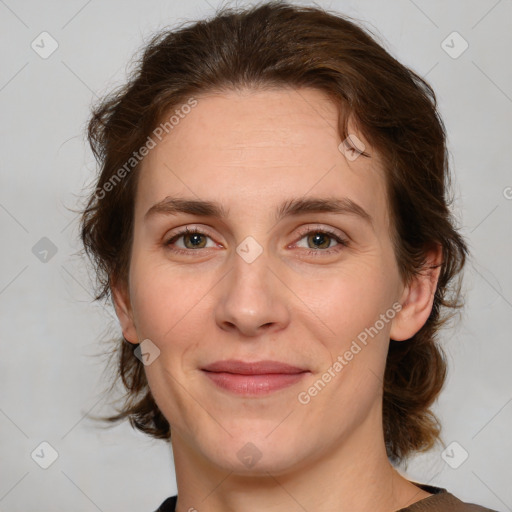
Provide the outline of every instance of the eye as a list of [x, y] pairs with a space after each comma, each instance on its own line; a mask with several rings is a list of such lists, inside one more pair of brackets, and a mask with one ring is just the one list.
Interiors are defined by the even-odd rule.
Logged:
[[[344, 247], [348, 247], [348, 241], [341, 236], [336, 232], [327, 228], [314, 229], [308, 228], [300, 233], [301, 237], [299, 241], [305, 239], [307, 252], [308, 255], [318, 256], [324, 254], [330, 254], [339, 252]], [[334, 248], [332, 242], [335, 242]]]
[[[349, 242], [338, 233], [328, 228], [317, 228], [313, 229], [311, 227], [301, 230], [299, 241], [295, 243], [296, 246], [307, 249], [307, 254], [314, 256], [336, 253], [341, 251], [343, 247], [348, 247]], [[166, 240], [163, 245], [167, 248], [177, 253], [188, 254], [195, 250], [213, 248], [219, 246], [211, 238], [208, 234], [197, 228], [190, 228], [186, 227], [178, 232], [173, 234], [172, 237]], [[300, 242], [305, 238], [306, 247], [300, 245]], [[212, 240], [208, 246], [208, 239]]]
[[[211, 237], [208, 235], [195, 228], [189, 229], [188, 227], [175, 234], [164, 242], [164, 246], [167, 247], [176, 252], [189, 252], [192, 250], [208, 248], [218, 246], [214, 243], [207, 247], [207, 239]], [[180, 239], [182, 239], [182, 245], [177, 244], [177, 248], [171, 247]]]

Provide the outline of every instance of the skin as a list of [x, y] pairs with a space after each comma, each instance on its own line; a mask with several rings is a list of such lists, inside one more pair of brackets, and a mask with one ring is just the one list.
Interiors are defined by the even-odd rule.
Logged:
[[[126, 340], [136, 344], [148, 338], [161, 352], [145, 370], [155, 401], [171, 425], [178, 494], [177, 511], [243, 512], [248, 511], [394, 511], [430, 496], [399, 474], [387, 460], [382, 429], [382, 384], [389, 339], [407, 340], [423, 326], [431, 311], [439, 269], [418, 276], [406, 287], [400, 278], [391, 243], [383, 170], [377, 154], [362, 134], [353, 129], [371, 156], [349, 161], [338, 148], [337, 113], [334, 105], [320, 90], [283, 88], [271, 90], [247, 90], [197, 96], [198, 104], [144, 159], [136, 195], [133, 244], [128, 284], [112, 283], [115, 306]], [[245, 398], [217, 388], [199, 368], [221, 359], [277, 360], [310, 370], [299, 383], [263, 396]], [[285, 199], [312, 197], [349, 197], [371, 214], [373, 226], [353, 215], [330, 213], [307, 213], [275, 222], [274, 211]], [[298, 403], [297, 394], [309, 388], [350, 346], [357, 335], [373, 324], [397, 302], [403, 307], [308, 404]], [[178, 213], [143, 217], [154, 204], [168, 196], [217, 201], [230, 211], [225, 219]], [[235, 251], [248, 235], [254, 238], [264, 251], [250, 264]], [[313, 236], [299, 234], [302, 229], [331, 229], [350, 243], [346, 247], [328, 237], [315, 243]], [[202, 232], [197, 249], [186, 235], [167, 247], [164, 243], [186, 225]], [[236, 454], [248, 443], [254, 445], [262, 457], [250, 468]], [[440, 263], [440, 250], [428, 253], [430, 264]]]

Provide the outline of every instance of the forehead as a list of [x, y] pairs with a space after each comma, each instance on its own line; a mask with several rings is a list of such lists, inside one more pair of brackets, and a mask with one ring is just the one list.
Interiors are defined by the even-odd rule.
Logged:
[[[169, 195], [221, 202], [236, 214], [247, 213], [247, 208], [264, 203], [270, 207], [285, 198], [312, 196], [348, 197], [359, 204], [376, 219], [385, 220], [386, 208], [384, 177], [378, 154], [373, 150], [362, 134], [354, 130], [354, 134], [363, 142], [370, 157], [360, 156], [354, 160], [346, 158], [339, 148], [341, 141], [338, 131], [338, 111], [335, 104], [321, 91], [309, 88], [285, 89], [232, 91], [199, 96], [195, 96], [196, 106], [180, 116], [169, 130], [143, 160], [137, 193], [136, 215], [143, 215], [153, 204]], [[179, 110], [177, 105], [170, 115]]]

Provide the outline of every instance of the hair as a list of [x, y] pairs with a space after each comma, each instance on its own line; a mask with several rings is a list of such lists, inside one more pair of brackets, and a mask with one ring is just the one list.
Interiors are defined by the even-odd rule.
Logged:
[[[442, 261], [432, 309], [428, 320], [413, 337], [405, 341], [390, 340], [383, 386], [383, 428], [388, 459], [393, 462], [401, 462], [414, 452], [429, 450], [440, 438], [440, 423], [431, 409], [446, 379], [446, 358], [436, 338], [440, 327], [462, 307], [461, 280], [468, 249], [457, 229], [450, 208], [453, 199], [448, 197], [450, 178], [445, 128], [437, 108], [435, 93], [426, 81], [392, 57], [376, 40], [372, 33], [347, 17], [315, 7], [298, 6], [284, 2], [270, 2], [244, 9], [223, 8], [210, 18], [159, 32], [150, 39], [126, 82], [95, 104], [88, 126], [88, 139], [100, 168], [94, 193], [89, 196], [81, 213], [80, 234], [85, 251], [93, 264], [96, 278], [96, 300], [112, 300], [111, 283], [127, 283], [132, 241], [135, 194], [140, 165], [139, 152], [168, 113], [204, 93], [263, 88], [309, 87], [324, 92], [339, 108], [339, 133], [342, 141], [348, 137], [349, 119], [359, 129], [382, 159], [391, 224], [390, 235], [401, 278], [407, 285], [418, 274], [434, 267], [428, 265], [427, 250], [437, 246], [442, 248]], [[102, 419], [112, 424], [127, 418], [133, 427], [155, 438], [170, 439], [171, 427], [154, 400], [145, 375], [143, 364], [133, 353], [138, 346], [123, 339], [116, 339], [115, 355], [117, 359], [115, 382], [121, 381], [125, 389], [122, 406], [115, 414]]]

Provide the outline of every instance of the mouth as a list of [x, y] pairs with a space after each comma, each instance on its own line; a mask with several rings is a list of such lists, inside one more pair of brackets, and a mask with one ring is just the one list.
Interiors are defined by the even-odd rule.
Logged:
[[237, 360], [218, 361], [201, 369], [205, 375], [219, 388], [239, 395], [252, 396], [267, 394], [290, 386], [302, 380], [311, 371], [276, 361], [245, 362]]

